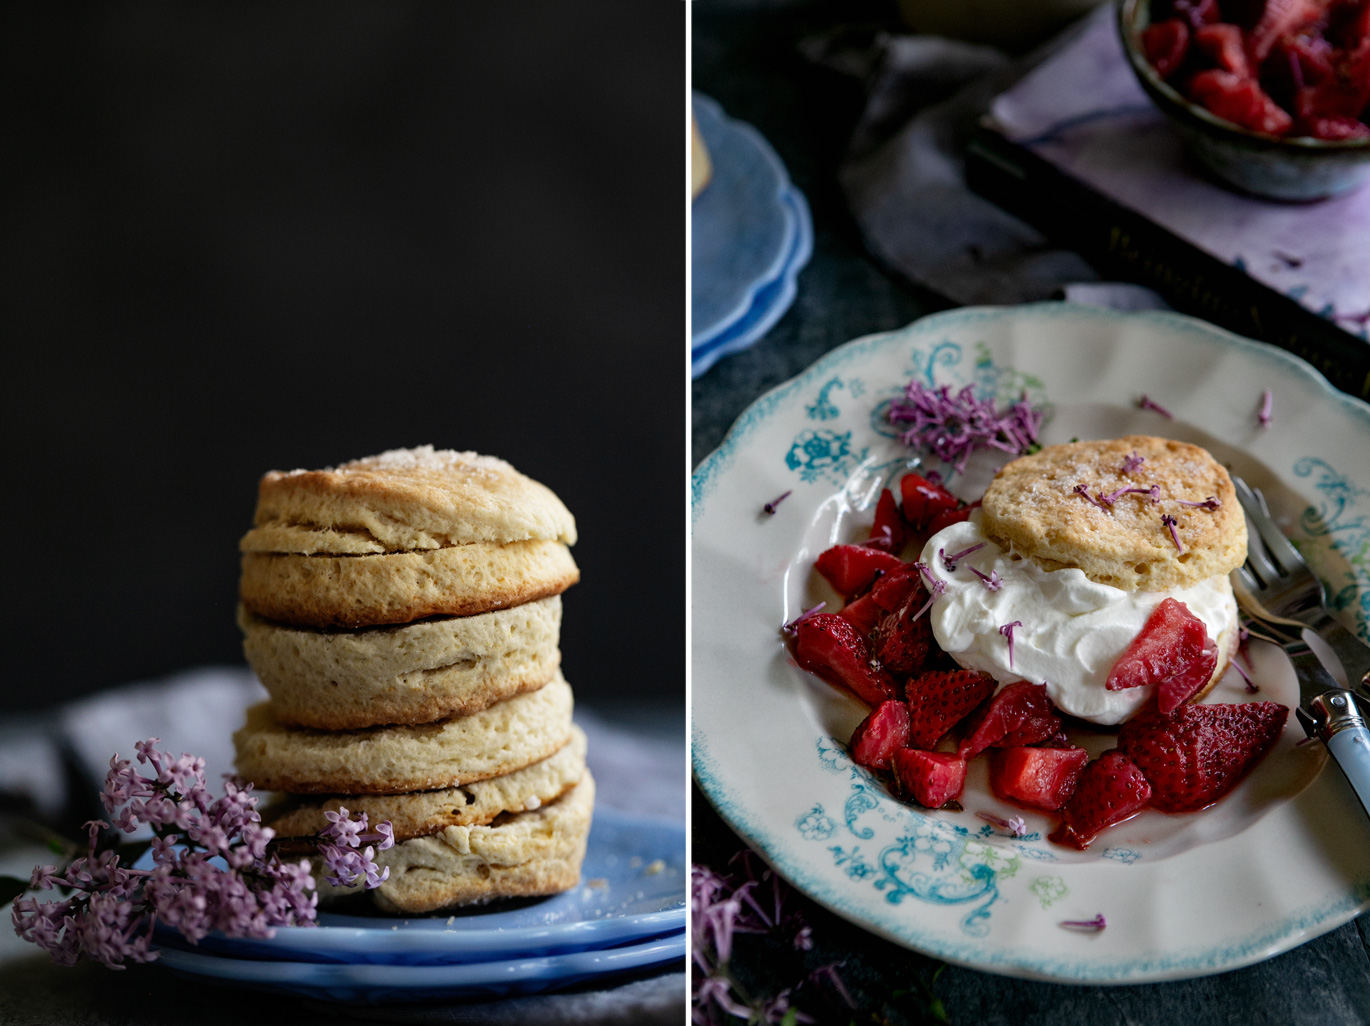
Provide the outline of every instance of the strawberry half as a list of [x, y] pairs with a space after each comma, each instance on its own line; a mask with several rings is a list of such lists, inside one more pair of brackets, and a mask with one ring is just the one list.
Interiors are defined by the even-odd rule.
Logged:
[[1177, 17], [1150, 24], [1140, 35], [1141, 47], [1148, 61], [1163, 79], [1168, 78], [1181, 66], [1188, 51], [1191, 35], [1189, 25]]
[[849, 602], [836, 614], [853, 625], [862, 637], [869, 636], [877, 627], [885, 615], [885, 611], [876, 604], [873, 594], [869, 592]]
[[1117, 749], [1111, 749], [1086, 766], [1071, 797], [1062, 808], [1062, 821], [1047, 839], [1084, 851], [1102, 830], [1130, 818], [1142, 809], [1152, 797], [1152, 789], [1139, 767], [1126, 755]]
[[916, 592], [919, 596], [914, 607], [915, 611], [927, 598], [926, 590], [923, 586], [919, 572], [913, 563], [903, 563], [897, 568], [891, 569], [874, 582], [868, 594], [879, 608], [885, 612], [893, 612], [903, 607]]
[[1118, 747], [1135, 761], [1153, 788], [1152, 806], [1167, 812], [1190, 812], [1209, 806], [1229, 793], [1269, 751], [1281, 734], [1289, 709], [1273, 701], [1237, 704], [1190, 705], [1181, 707], [1171, 719], [1152, 711], [1145, 711], [1123, 725], [1118, 734]]
[[991, 755], [990, 782], [994, 794], [1001, 799], [1043, 811], [1055, 811], [1061, 808], [1071, 797], [1089, 759], [1087, 751], [1081, 748], [1051, 748], [1013, 747], [996, 751]]
[[1155, 608], [1137, 635], [1111, 668], [1104, 686], [1110, 691], [1150, 685], [1159, 685], [1177, 676], [1188, 677], [1199, 672], [1196, 662], [1207, 666], [1210, 677], [1216, 666], [1216, 648], [1211, 645], [1204, 623], [1181, 602], [1173, 598], [1166, 598]]
[[910, 722], [908, 745], [915, 749], [934, 749], [943, 736], [995, 691], [996, 683], [988, 674], [965, 670], [924, 673], [908, 681], [905, 691], [909, 706]]
[[830, 548], [817, 557], [814, 566], [843, 598], [849, 598], [867, 589], [881, 573], [896, 569], [904, 565], [903, 561], [889, 553], [865, 546], [849, 545], [837, 545]]
[[849, 748], [852, 759], [860, 765], [876, 770], [889, 769], [892, 756], [907, 745], [909, 734], [909, 714], [907, 704], [894, 698], [883, 702], [858, 725], [851, 738]]
[[799, 622], [796, 629], [796, 659], [801, 667], [816, 673], [830, 682], [846, 686], [864, 701], [873, 706], [897, 696], [897, 689], [887, 674], [872, 663], [871, 653], [864, 638], [848, 621], [835, 614], [817, 614]]
[[901, 792], [925, 807], [937, 809], [959, 796], [964, 785], [967, 763], [957, 755], [904, 748], [894, 754], [892, 762], [896, 782]]
[[969, 519], [974, 510], [981, 506], [981, 500], [977, 500], [961, 508], [945, 510], [939, 513], [933, 518], [928, 527], [929, 537], [954, 524], [963, 522]]
[[1061, 722], [1047, 694], [1045, 685], [1022, 681], [1005, 686], [972, 714], [967, 734], [958, 747], [958, 753], [963, 757], [972, 757], [988, 747], [1010, 747], [1031, 745], [1051, 737], [1061, 728]]
[[900, 679], [921, 671], [935, 642], [929, 616], [913, 617], [926, 598], [926, 594], [920, 587], [910, 597], [902, 608], [883, 616], [872, 638], [875, 655], [887, 672]]
[[890, 489], [882, 489], [876, 508], [873, 525], [866, 546], [883, 550], [892, 553], [898, 553], [903, 547], [907, 539], [908, 528], [895, 502], [894, 496]]
[[917, 529], [926, 528], [937, 515], [947, 510], [955, 510], [959, 505], [959, 500], [940, 484], [936, 484], [917, 474], [910, 473], [903, 476], [900, 481], [903, 516], [910, 525]]
[[1157, 707], [1162, 714], [1168, 716], [1195, 695], [1209, 682], [1217, 668], [1217, 646], [1210, 641], [1204, 647], [1199, 658], [1175, 676], [1159, 684], [1156, 693]]

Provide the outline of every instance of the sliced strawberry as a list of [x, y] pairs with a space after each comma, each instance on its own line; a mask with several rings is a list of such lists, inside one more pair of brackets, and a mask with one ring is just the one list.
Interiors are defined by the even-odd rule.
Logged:
[[848, 603], [836, 614], [851, 623], [863, 637], [867, 637], [875, 630], [885, 613], [876, 603], [872, 593], [868, 593]]
[[1327, 0], [1265, 0], [1259, 20], [1249, 32], [1245, 41], [1252, 66], [1259, 66], [1265, 59], [1277, 41], [1282, 37], [1293, 34], [1319, 20], [1328, 5]]
[[1193, 35], [1194, 46], [1220, 68], [1244, 78], [1251, 78], [1251, 70], [1243, 43], [1242, 30], [1236, 24], [1218, 23], [1201, 26]]
[[866, 546], [897, 554], [907, 541], [908, 528], [896, 504], [892, 491], [887, 488], [882, 491], [876, 506], [874, 521]]
[[1355, 119], [1362, 117], [1370, 100], [1370, 46], [1334, 62], [1333, 72], [1316, 85], [1300, 91], [1297, 103], [1299, 112], [1307, 119], [1339, 117]]
[[1171, 18], [1151, 25], [1142, 31], [1140, 38], [1143, 53], [1162, 79], [1168, 78], [1181, 66], [1188, 51], [1191, 32], [1187, 23], [1177, 18]]
[[1271, 701], [1230, 705], [1219, 704], [1182, 706], [1171, 719], [1152, 711], [1145, 711], [1123, 725], [1118, 735], [1118, 747], [1135, 761], [1153, 788], [1152, 806], [1167, 812], [1188, 812], [1207, 807], [1229, 793], [1272, 747], [1282, 732], [1289, 708]]
[[1254, 79], [1244, 78], [1226, 70], [1206, 70], [1195, 75], [1189, 84], [1189, 94], [1192, 99], [1220, 117], [1254, 131], [1277, 136], [1285, 135], [1293, 125], [1293, 118], [1271, 99]]
[[1317, 138], [1332, 141], [1339, 141], [1370, 138], [1370, 126], [1355, 118], [1338, 115], [1321, 117], [1310, 117], [1302, 124], [1307, 134]]
[[1156, 693], [1157, 707], [1162, 714], [1168, 716], [1180, 706], [1188, 701], [1208, 684], [1217, 668], [1218, 656], [1217, 646], [1210, 641], [1204, 647], [1199, 658], [1176, 675], [1158, 685]]
[[976, 501], [960, 508], [944, 510], [933, 518], [928, 527], [928, 534], [933, 535], [954, 524], [968, 520], [975, 509], [980, 508], [981, 500]]
[[820, 613], [800, 621], [796, 629], [796, 658], [800, 666], [815, 673], [832, 683], [844, 685], [872, 707], [897, 696], [897, 689], [887, 674], [872, 663], [872, 657], [865, 639], [848, 621], [837, 615]]
[[917, 610], [926, 600], [927, 594], [923, 586], [919, 571], [913, 563], [904, 563], [899, 567], [888, 571], [873, 583], [869, 593], [875, 604], [884, 612], [893, 612], [903, 608], [917, 592], [918, 597], [913, 608]]
[[960, 502], [940, 484], [931, 482], [918, 474], [911, 473], [903, 476], [900, 481], [903, 517], [916, 529], [927, 527], [940, 512], [956, 509]]
[[927, 600], [921, 588], [911, 595], [902, 608], [884, 616], [873, 635], [872, 641], [875, 655], [887, 672], [896, 677], [907, 677], [923, 669], [934, 643], [934, 638], [929, 617], [925, 615], [914, 618], [922, 604], [919, 599]]
[[899, 790], [926, 808], [938, 809], [959, 796], [964, 785], [967, 766], [966, 760], [952, 754], [905, 748], [894, 753], [891, 763]]
[[[1204, 659], [1205, 649], [1211, 646], [1204, 623], [1181, 602], [1173, 598], [1166, 598], [1153, 611], [1136, 637], [1113, 665], [1104, 684], [1107, 690], [1118, 690], [1160, 684], [1189, 671], [1194, 664]], [[1216, 665], [1216, 654], [1213, 663], [1208, 664], [1210, 676]]]
[[995, 751], [991, 756], [990, 782], [993, 792], [1001, 799], [1044, 811], [1057, 811], [1071, 797], [1089, 759], [1087, 751], [1081, 748], [1051, 748], [1014, 747]]
[[865, 546], [849, 545], [837, 545], [830, 548], [817, 557], [814, 566], [843, 597], [848, 598], [859, 594], [870, 586], [880, 574], [904, 566], [903, 561], [889, 553]]
[[987, 674], [966, 670], [925, 672], [907, 682], [905, 691], [910, 711], [910, 732], [907, 744], [911, 747], [931, 750], [944, 735], [994, 692], [997, 683]]
[[1125, 754], [1117, 749], [1111, 749], [1086, 766], [1071, 796], [1062, 809], [1062, 821], [1048, 837], [1052, 842], [1085, 850], [1101, 830], [1130, 818], [1142, 809], [1152, 797], [1152, 789], [1139, 767]]
[[1045, 685], [1022, 681], [1005, 686], [973, 713], [968, 724], [967, 734], [958, 747], [958, 754], [969, 758], [989, 747], [1028, 746], [1052, 736], [1061, 728], [1061, 721], [1047, 695]]
[[894, 698], [881, 703], [858, 726], [852, 735], [849, 747], [853, 760], [860, 765], [877, 770], [889, 769], [892, 756], [907, 745], [909, 733], [909, 714], [907, 704]]

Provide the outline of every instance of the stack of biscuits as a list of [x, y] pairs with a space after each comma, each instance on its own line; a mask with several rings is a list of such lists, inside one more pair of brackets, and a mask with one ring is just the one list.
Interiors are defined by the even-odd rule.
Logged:
[[[271, 697], [248, 711], [247, 724], [234, 735], [239, 773], [259, 789], [283, 793], [264, 817], [280, 838], [309, 837], [328, 826], [324, 813], [341, 808], [392, 824], [396, 844], [375, 859], [391, 873], [372, 898], [384, 912], [419, 913], [498, 898], [552, 894], [577, 884], [592, 813], [595, 785], [585, 768], [585, 737], [572, 723], [572, 691], [559, 671], [560, 593], [579, 579], [569, 548], [576, 540], [574, 519], [553, 492], [491, 456], [423, 448], [393, 451], [319, 471], [270, 472], [261, 481], [254, 526], [243, 539], [240, 620], [247, 659]], [[334, 896], [321, 880], [321, 897]]]

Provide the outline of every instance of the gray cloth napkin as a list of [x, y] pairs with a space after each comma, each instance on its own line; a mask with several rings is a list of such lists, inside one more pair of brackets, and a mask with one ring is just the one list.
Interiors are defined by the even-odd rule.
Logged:
[[972, 192], [965, 183], [964, 158], [967, 141], [993, 98], [1052, 53], [1076, 28], [1026, 58], [1015, 60], [997, 49], [937, 37], [880, 33], [873, 37], [841, 29], [802, 41], [801, 52], [812, 62], [863, 80], [868, 99], [839, 172], [840, 182], [870, 253], [898, 273], [961, 304], [1009, 304], [1060, 298], [1127, 309], [1165, 307], [1157, 295], [1137, 286], [1098, 282], [1098, 275], [1077, 253], [1054, 245], [1037, 230]]

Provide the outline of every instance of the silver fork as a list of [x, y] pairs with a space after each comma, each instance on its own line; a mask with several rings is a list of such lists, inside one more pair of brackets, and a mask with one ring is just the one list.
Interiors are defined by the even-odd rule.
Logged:
[[[1370, 657], [1357, 640], [1331, 618], [1323, 605], [1321, 584], [1269, 517], [1262, 500], [1240, 478], [1234, 478], [1238, 497], [1255, 532], [1249, 534], [1247, 563], [1231, 573], [1233, 588], [1243, 609], [1263, 624], [1272, 640], [1283, 647], [1294, 667], [1300, 688], [1300, 704], [1296, 714], [1308, 736], [1320, 738], [1352, 787], [1364, 810], [1370, 815], [1370, 730], [1354, 693], [1339, 686], [1306, 643], [1304, 630], [1332, 622], [1345, 637], [1334, 643], [1332, 633], [1317, 632], [1329, 641], [1353, 683], [1363, 684]], [[1355, 643], [1354, 654], [1345, 639]]]
[[1326, 596], [1322, 583], [1271, 518], [1262, 495], [1248, 486], [1241, 478], [1234, 476], [1233, 481], [1238, 499], [1255, 533], [1249, 537], [1247, 563], [1233, 573], [1233, 584], [1244, 607], [1258, 619], [1292, 628], [1296, 633], [1307, 627], [1329, 645], [1344, 669], [1349, 686], [1370, 697], [1370, 648], [1335, 619], [1327, 608]]

